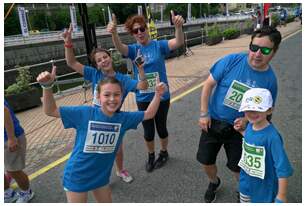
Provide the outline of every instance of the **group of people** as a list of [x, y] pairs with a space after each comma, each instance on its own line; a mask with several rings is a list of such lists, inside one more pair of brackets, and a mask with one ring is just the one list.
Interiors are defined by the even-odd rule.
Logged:
[[[97, 202], [112, 202], [111, 191], [109, 184], [113, 163], [116, 162], [116, 173], [125, 182], [130, 182], [134, 179], [123, 165], [123, 150], [122, 143], [125, 131], [136, 128], [141, 121], [144, 129], [144, 137], [148, 154], [145, 169], [148, 173], [164, 166], [169, 159], [168, 146], [169, 136], [167, 128], [167, 119], [170, 102], [170, 94], [165, 65], [165, 56], [184, 44], [184, 36], [182, 28], [184, 21], [182, 17], [171, 12], [171, 17], [175, 27], [175, 38], [168, 40], [151, 40], [145, 18], [139, 14], [128, 18], [125, 24], [128, 33], [134, 37], [137, 43], [127, 45], [121, 42], [117, 29], [116, 16], [112, 14], [112, 20], [107, 27], [107, 31], [111, 33], [114, 46], [123, 55], [131, 59], [133, 63], [133, 78], [116, 72], [113, 67], [111, 55], [107, 50], [100, 48], [94, 49], [91, 54], [94, 67], [81, 64], [76, 59], [73, 51], [72, 32], [72, 25], [63, 34], [66, 62], [72, 69], [83, 75], [85, 79], [92, 82], [93, 103], [89, 106], [57, 106], [52, 93], [57, 67], [53, 66], [51, 73], [47, 71], [41, 73], [37, 78], [43, 90], [43, 110], [49, 116], [61, 118], [64, 128], [73, 128], [77, 131], [71, 156], [65, 166], [63, 178], [63, 185], [68, 202], [87, 202], [88, 192], [92, 192]], [[277, 80], [272, 68], [269, 63], [275, 54], [281, 41], [281, 34], [275, 29], [268, 26], [253, 32], [248, 54], [242, 53], [229, 55], [222, 58], [215, 63], [210, 70], [210, 74], [204, 84], [201, 99], [201, 109], [199, 123], [202, 132], [196, 159], [202, 164], [209, 181], [208, 188], [204, 196], [205, 202], [215, 202], [216, 194], [221, 185], [221, 179], [217, 174], [216, 159], [220, 148], [224, 146], [227, 156], [227, 166], [233, 173], [237, 182], [237, 196], [241, 202], [286, 202], [287, 179], [293, 172], [283, 147], [282, 139], [269, 118], [274, 107], [277, 94]], [[138, 112], [120, 111], [121, 105], [129, 92], [135, 92]], [[21, 190], [33, 194], [29, 188], [29, 182], [24, 187], [16, 178], [15, 172], [24, 169], [24, 159], [22, 168], [13, 168], [9, 166], [16, 163], [5, 161], [5, 169], [15, 179]], [[22, 137], [23, 133], [9, 134], [13, 127], [5, 125], [5, 130], [8, 134], [8, 148], [13, 147], [9, 136]], [[13, 202], [14, 191], [5, 183], [5, 200]], [[157, 159], [155, 155], [155, 127], [160, 141], [160, 149]], [[5, 154], [5, 159], [12, 154]]]

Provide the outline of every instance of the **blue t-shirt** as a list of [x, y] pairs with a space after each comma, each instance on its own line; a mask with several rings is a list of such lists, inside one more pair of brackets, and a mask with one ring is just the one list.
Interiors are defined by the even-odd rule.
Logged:
[[[24, 135], [24, 131], [19, 122], [19, 121], [15, 115], [13, 111], [8, 104], [8, 103], [4, 98], [4, 106], [5, 106], [9, 109], [12, 120], [13, 120], [14, 130], [16, 138], [20, 137], [23, 133]], [[7, 142], [8, 138], [7, 133], [5, 127], [4, 129], [4, 141]]]
[[240, 174], [240, 192], [251, 197], [251, 202], [273, 202], [278, 192], [278, 178], [287, 178], [293, 174], [293, 170], [291, 166], [283, 146], [283, 142], [282, 138], [274, 126], [271, 124], [265, 128], [259, 131], [254, 131], [252, 128], [252, 124], [248, 124], [245, 132], [244, 141], [248, 144], [258, 146], [263, 146], [265, 150], [265, 174], [264, 179], [259, 178], [248, 175], [242, 168]]
[[[156, 76], [159, 76], [161, 82], [166, 83], [169, 89], [168, 82], [166, 72], [165, 60], [165, 56], [171, 52], [168, 46], [168, 40], [159, 40], [161, 41], [154, 40], [150, 40], [149, 44], [145, 46], [138, 44], [134, 44], [128, 45], [128, 56], [133, 62], [139, 53], [144, 57], [145, 62], [144, 66], [144, 70], [146, 75], [149, 86], [148, 90], [137, 90], [136, 95], [136, 102], [149, 102], [153, 99], [155, 91], [156, 80]], [[134, 79], [139, 79], [138, 69], [134, 62], [133, 65]], [[162, 100], [169, 100], [170, 96], [169, 90], [163, 94]]]
[[271, 66], [265, 71], [259, 71], [255, 70], [249, 65], [248, 60], [248, 55], [245, 53], [241, 53], [235, 54], [228, 55], [221, 59], [216, 62], [210, 70], [210, 72], [213, 78], [217, 83], [216, 87], [210, 99], [209, 106], [209, 113], [213, 119], [222, 120], [232, 124], [236, 118], [244, 116], [243, 112], [238, 112], [244, 92], [251, 88], [264, 88], [269, 89], [272, 95], [273, 102], [275, 102], [277, 94], [277, 80], [275, 75]]
[[122, 139], [126, 131], [130, 129], [136, 129], [138, 124], [144, 119], [144, 112], [122, 112], [114, 113], [112, 117], [106, 116], [99, 107], [85, 106], [77, 106], [75, 107], [60, 107], [60, 113], [64, 127], [65, 128], [72, 128], [76, 129], [76, 134], [75, 143], [70, 157], [64, 169], [63, 186], [70, 191], [77, 192], [83, 192], [92, 190], [108, 184], [112, 168], [116, 153], [122, 141]]
[[[98, 70], [93, 67], [89, 66], [85, 65], [87, 66], [84, 66], [84, 79], [92, 82], [92, 86], [93, 102], [94, 105], [100, 106], [100, 102], [99, 99], [95, 98], [97, 97], [97, 87], [100, 81], [104, 79], [106, 77], [103, 73], [102, 71]], [[121, 83], [123, 91], [122, 102], [123, 104], [124, 99], [125, 99], [129, 92], [135, 92], [137, 88], [138, 81], [137, 80], [133, 80], [130, 76], [119, 73], [117, 73], [116, 72], [115, 77]]]

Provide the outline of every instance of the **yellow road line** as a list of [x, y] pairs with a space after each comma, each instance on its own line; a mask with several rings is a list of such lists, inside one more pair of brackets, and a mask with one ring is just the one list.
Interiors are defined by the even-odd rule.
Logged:
[[[71, 154], [71, 152], [61, 158], [57, 160], [42, 168], [28, 176], [30, 181], [34, 179], [40, 175], [45, 173], [51, 169], [66, 161], [70, 156]], [[203, 85], [203, 82], [186, 91], [172, 99], [171, 98], [171, 103], [175, 102], [176, 101], [187, 95], [197, 89]], [[12, 188], [16, 189], [18, 187], [16, 183], [14, 183], [13, 185], [12, 183]]]
[[291, 34], [290, 34], [284, 38], [283, 37], [283, 41], [289, 38], [302, 31], [303, 30], [297, 30], [297, 31]]

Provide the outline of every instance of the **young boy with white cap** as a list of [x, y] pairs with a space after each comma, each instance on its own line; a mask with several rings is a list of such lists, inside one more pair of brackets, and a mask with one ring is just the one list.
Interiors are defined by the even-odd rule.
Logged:
[[287, 178], [292, 175], [293, 171], [283, 146], [283, 142], [282, 138], [272, 123], [267, 120], [268, 115], [272, 114], [272, 104], [273, 102], [271, 94], [269, 90], [261, 88], [252, 88], [244, 93], [239, 112], [244, 112], [249, 122], [245, 131], [240, 131], [244, 136], [242, 150], [242, 155], [238, 165], [241, 166], [239, 187], [240, 193], [240, 202], [287, 202], [286, 196], [288, 182]]

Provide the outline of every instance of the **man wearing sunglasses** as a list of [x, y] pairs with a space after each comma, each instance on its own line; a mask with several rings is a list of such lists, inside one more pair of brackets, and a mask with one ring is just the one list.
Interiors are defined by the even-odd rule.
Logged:
[[277, 95], [277, 80], [272, 68], [269, 63], [275, 54], [281, 41], [281, 33], [274, 28], [267, 26], [255, 31], [252, 35], [248, 53], [231, 54], [222, 58], [215, 63], [210, 70], [210, 74], [203, 86], [201, 98], [201, 109], [199, 121], [199, 125], [202, 130], [197, 156], [197, 160], [203, 165], [203, 168], [208, 177], [210, 183], [204, 197], [205, 202], [214, 202], [216, 199], [216, 192], [219, 188], [221, 184], [221, 180], [217, 175], [217, 167], [215, 163], [219, 151], [223, 145], [227, 158], [227, 166], [233, 173], [238, 183], [240, 168], [237, 166], [241, 156], [242, 144], [242, 136], [234, 129], [243, 130], [246, 124], [246, 120], [243, 114], [238, 111], [240, 106], [243, 95], [249, 88], [267, 88], [272, 94], [274, 103]]

